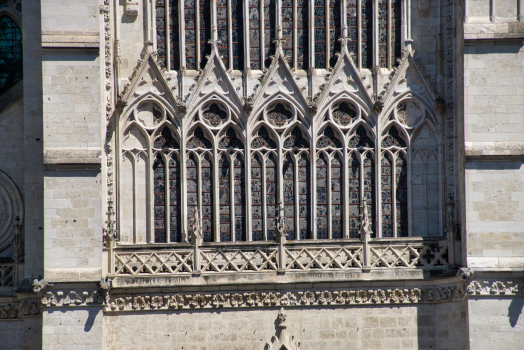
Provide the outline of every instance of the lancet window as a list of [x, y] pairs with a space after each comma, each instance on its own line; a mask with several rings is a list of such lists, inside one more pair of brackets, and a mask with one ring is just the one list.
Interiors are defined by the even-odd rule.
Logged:
[[[0, 95], [8, 90], [22, 79], [23, 74], [22, 45], [22, 32], [20, 27], [14, 19], [14, 18], [7, 14], [2, 14], [0, 11]], [[18, 2], [15, 8], [18, 9], [21, 3]]]
[[283, 100], [273, 101], [255, 117], [248, 137], [242, 122], [229, 106], [215, 98], [202, 106], [190, 117], [186, 135], [181, 138], [179, 129], [169, 111], [152, 98], [147, 98], [131, 109], [126, 121], [122, 122], [121, 153], [119, 169], [119, 225], [120, 241], [127, 243], [171, 243], [186, 242], [195, 216], [199, 218], [205, 242], [274, 241], [277, 234], [279, 207], [283, 206], [284, 223], [289, 240], [328, 239], [360, 239], [361, 216], [366, 205], [373, 237], [398, 238], [413, 236], [437, 237], [443, 234], [440, 218], [442, 214], [440, 177], [439, 138], [435, 120], [418, 101], [406, 99], [396, 104], [386, 119], [376, 122], [356, 103], [348, 99], [337, 100], [326, 107], [321, 121], [311, 126], [295, 105]]
[[[181, 67], [192, 70], [202, 69], [206, 62], [205, 57], [210, 51], [209, 40], [217, 40], [219, 54], [228, 70], [241, 70], [248, 67], [254, 70], [261, 70], [268, 67], [271, 61], [270, 56], [274, 54], [274, 41], [281, 35], [284, 54], [292, 68], [308, 70], [310, 68], [327, 69], [335, 65], [337, 58], [337, 53], [341, 51], [341, 38], [345, 38], [348, 49], [358, 67], [370, 69], [374, 66], [391, 69], [401, 54], [401, 0], [302, 0], [216, 0], [215, 8], [211, 8], [213, 2], [198, 0], [179, 0], [175, 1], [159, 0], [155, 3], [156, 35], [156, 45], [159, 57], [170, 70], [177, 70]], [[247, 28], [248, 38], [243, 28]]]

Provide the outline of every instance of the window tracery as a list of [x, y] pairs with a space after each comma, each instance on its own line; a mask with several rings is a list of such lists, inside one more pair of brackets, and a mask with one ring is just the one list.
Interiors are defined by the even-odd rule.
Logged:
[[0, 14], [0, 95], [7, 91], [18, 82], [22, 80], [23, 74], [22, 38], [22, 33], [20, 27], [10, 15], [6, 14]]

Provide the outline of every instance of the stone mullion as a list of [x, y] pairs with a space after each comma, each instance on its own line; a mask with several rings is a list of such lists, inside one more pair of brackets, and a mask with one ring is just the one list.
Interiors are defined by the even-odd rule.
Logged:
[[293, 59], [293, 69], [297, 69], [298, 44], [298, 23], [297, 25], [298, 19], [297, 20], [298, 14], [297, 0], [293, 0], [293, 41], [292, 45]]
[[[408, 237], [412, 237], [412, 211], [411, 188], [411, 171], [412, 153], [410, 145], [408, 143], [408, 147], [406, 151], [406, 157], [407, 165], [406, 163], [407, 179], [407, 185], [406, 183], [407, 191], [407, 196], [406, 201], [407, 199], [408, 221]], [[426, 217], [428, 210], [426, 204]], [[424, 192], [424, 197], [428, 196]], [[426, 222], [427, 224], [427, 219]]]
[[282, 0], [276, 0], [275, 4], [276, 14], [275, 18], [276, 20], [276, 39], [281, 40], [283, 37], [283, 33], [282, 14]]
[[267, 181], [266, 166], [266, 154], [261, 157], [260, 157], [262, 161], [262, 195], [262, 219], [263, 231], [262, 229], [263, 236], [263, 240], [266, 241], [267, 239], [267, 210], [266, 179]]
[[215, 242], [220, 242], [220, 209], [219, 186], [219, 161], [217, 147], [215, 146], [212, 152], [213, 156], [212, 161], [212, 175], [211, 183], [213, 187], [213, 217], [212, 219], [213, 223], [213, 227]]
[[135, 154], [131, 151], [132, 156], [133, 176], [133, 243], [137, 243], [137, 233], [136, 216], [137, 200], [137, 193], [136, 172], [136, 159]]
[[[203, 227], [202, 225], [203, 221], [202, 202], [202, 175], [201, 162], [201, 158], [203, 155], [199, 153], [196, 158], [197, 160], [197, 181], [198, 185], [197, 192], [198, 200], [197, 205], [197, 209], [200, 213], [199, 217], [200, 221], [200, 227], [204, 228]], [[190, 235], [189, 238], [191, 237]]]
[[361, 1], [363, 0], [357, 0], [357, 42], [358, 50], [357, 54], [358, 66], [359, 69], [362, 69], [362, 10]]
[[348, 239], [349, 237], [349, 186], [349, 154], [347, 146], [347, 140], [344, 140], [344, 147], [342, 175], [343, 178], [341, 199], [342, 198], [344, 199], [342, 212], [343, 222], [343, 238]]
[[[249, 1], [243, 1], [243, 29], [244, 33], [243, 37], [244, 59], [244, 69], [246, 70], [251, 68], [250, 63], [250, 37], [249, 32], [250, 28], [249, 13]], [[248, 81], [246, 77], [244, 84], [246, 86], [245, 91], [244, 97], [247, 97], [247, 83]], [[246, 156], [244, 156], [244, 160], [246, 161]], [[250, 153], [246, 153], [246, 155], [248, 154]]]
[[328, 235], [328, 239], [332, 239], [332, 219], [333, 221], [332, 214], [332, 191], [331, 184], [332, 186], [331, 180], [332, 157], [330, 157], [335, 155], [334, 151], [329, 154], [328, 153], [327, 162], [327, 187], [326, 185], [327, 193], [327, 213]]
[[347, 44], [348, 35], [347, 24], [347, 2], [346, 0], [342, 0], [341, 3], [341, 36], [343, 39], [342, 45], [340, 46], [345, 47]]
[[392, 234], [395, 239], [397, 237], [397, 233], [396, 202], [396, 158], [399, 152], [400, 151], [395, 151], [397, 152], [391, 152], [391, 164], [391, 174], [392, 180], [391, 187], [392, 191], [391, 196], [391, 219], [393, 232]]
[[325, 67], [321, 68], [329, 69], [330, 47], [330, 10], [329, 3], [330, 5], [330, 0], [326, 0], [325, 3], [325, 29], [326, 33], [325, 42], [326, 46], [325, 53]]
[[300, 214], [299, 191], [299, 163], [298, 158], [299, 160], [302, 154], [301, 152], [293, 159], [294, 163], [294, 193], [293, 191], [295, 206], [294, 204], [295, 220], [295, 240], [300, 240]]
[[310, 210], [311, 216], [310, 225], [309, 229], [311, 233], [310, 238], [315, 240], [317, 236], [317, 209], [316, 205], [317, 201], [317, 189], [316, 166], [317, 152], [316, 148], [315, 139], [315, 129], [313, 124], [311, 127], [311, 138], [310, 142], [311, 146], [310, 161], [310, 177], [311, 181], [310, 190]]
[[[236, 157], [236, 152], [232, 157], [230, 154], [230, 173], [229, 180], [230, 188], [229, 192], [230, 198], [229, 212], [230, 216], [230, 220], [231, 242], [235, 242], [236, 231], [235, 228], [235, 199], [234, 201], [235, 189], [234, 187], [235, 183], [235, 171], [234, 160]], [[226, 153], [228, 152], [223, 152]]]
[[[166, 242], [171, 244], [170, 239], [170, 185], [169, 187], [170, 179], [170, 173], [169, 162], [171, 158], [176, 154], [173, 152], [169, 158], [166, 155], [164, 162], [165, 162], [164, 171], [164, 184], [165, 188], [164, 203], [165, 210], [164, 217], [165, 223], [164, 223], [166, 235]], [[153, 223], [153, 231], [152, 239], [154, 244], [154, 220]], [[154, 208], [148, 212], [152, 213], [154, 212]], [[154, 195], [154, 185], [153, 187], [153, 197]], [[154, 179], [154, 173], [153, 176]], [[154, 202], [154, 196], [153, 199]]]
[[187, 242], [189, 239], [188, 227], [187, 222], [188, 222], [187, 213], [188, 215], [187, 206], [187, 170], [186, 172], [187, 159], [185, 141], [185, 135], [181, 135], [180, 144], [180, 151], [179, 155], [180, 163], [180, 210], [181, 218], [180, 216], [181, 224], [181, 242]]
[[[232, 17], [231, 0], [227, 0], [227, 8], [228, 14], [227, 12], [228, 30], [228, 43], [229, 43], [228, 47], [228, 51], [229, 55], [228, 60], [229, 70], [233, 70], [233, 50], [232, 29]], [[215, 12], [216, 14], [216, 9]]]
[[252, 215], [252, 197], [251, 172], [251, 162], [252, 156], [250, 146], [250, 142], [249, 131], [246, 134], [246, 140], [244, 158], [245, 173], [246, 199], [245, 197], [246, 207], [245, 223], [246, 231], [246, 241], [252, 241], [252, 225], [251, 221]]
[[195, 12], [195, 35], [196, 39], [195, 48], [195, 58], [196, 70], [200, 70], [200, 1], [207, 1], [205, 0], [195, 0], [195, 6], [194, 4]]
[[[114, 133], [115, 142], [114, 161], [114, 174], [117, 174], [114, 178], [115, 183], [114, 186], [115, 189], [114, 194], [114, 199], [115, 213], [117, 236], [117, 241], [121, 241], [121, 229], [120, 225], [122, 214], [121, 216], [121, 212], [122, 206], [120, 200], [121, 181], [120, 179], [122, 175], [121, 168], [122, 159], [123, 155], [122, 148], [120, 144], [120, 131], [118, 125], [116, 125]], [[115, 112], [115, 120], [120, 120], [120, 114]], [[113, 255], [112, 257], [111, 255], [112, 263], [114, 263]], [[113, 123], [118, 124], [117, 121]], [[115, 270], [111, 270], [112, 272]]]
[[[165, 1], [165, 14], [164, 16], [166, 36], [165, 42], [166, 58], [166, 68], [169, 72], [171, 69], [171, 54], [170, 50], [171, 46], [170, 25], [170, 20], [169, 1]], [[155, 18], [154, 23], [156, 23], [156, 11], [154, 11], [155, 15]], [[156, 25], [152, 27], [156, 28]], [[155, 36], [155, 41], [156, 39], [156, 34]]]
[[[185, 46], [185, 26], [180, 24], [186, 23], [185, 22], [184, 13], [185, 9], [184, 0], [178, 0], [179, 5], [179, 9], [178, 13], [179, 17], [179, 39], [180, 45], [179, 49], [180, 61], [180, 66], [185, 68], [186, 67]], [[178, 78], [181, 79], [181, 77]]]
[[[315, 68], [315, 66], [314, 49], [314, 0], [310, 0], [309, 3], [309, 11], [308, 16], [309, 20], [308, 23], [309, 37], [308, 35], [309, 43], [309, 60], [308, 65], [309, 63], [309, 68]], [[313, 80], [313, 76], [308, 74], [308, 78], [310, 82]], [[311, 90], [310, 92], [310, 96], [312, 96], [313, 92]], [[309, 89], [312, 90], [312, 88]]]
[[356, 152], [357, 156], [358, 154], [359, 164], [359, 208], [362, 208], [361, 210], [363, 209], [362, 205], [363, 205], [364, 197], [364, 166], [365, 154], [364, 154], [360, 152]]
[[[373, 13], [372, 21], [373, 29], [373, 39], [372, 45], [373, 49], [372, 53], [373, 61], [373, 66], [379, 66], [379, 39], [378, 6], [378, 0], [373, 0], [373, 5], [372, 3]], [[378, 94], [377, 90], [374, 94]]]
[[259, 11], [259, 17], [260, 25], [259, 29], [260, 39], [260, 69], [264, 71], [265, 51], [265, 31], [264, 24], [265, 26], [264, 19], [264, 0], [258, 0], [260, 1], [259, 6], [260, 6]]
[[394, 9], [392, 8], [391, 4], [391, 0], [387, 0], [387, 67], [390, 71], [392, 68], [393, 63], [391, 58], [392, 56], [392, 39], [391, 41], [392, 35], [392, 13]]
[[146, 239], [145, 237], [146, 243], [154, 243], [153, 233], [154, 221], [151, 214], [153, 209], [154, 193], [153, 183], [152, 166], [152, 147], [149, 147], [147, 152], [146, 167], [145, 175], [146, 179], [146, 194], [147, 192], [146, 201]]
[[[284, 205], [283, 192], [284, 183], [283, 178], [283, 163], [284, 159], [282, 149], [282, 142], [279, 141], [279, 143], [277, 153], [277, 165], [276, 169], [278, 174], [277, 179], [277, 187], [276, 196], [277, 194], [276, 203], [276, 212], [278, 212], [280, 203], [283, 207]], [[277, 217], [277, 221], [278, 219], [278, 215], [276, 215]]]
[[375, 206], [376, 224], [376, 238], [382, 238], [382, 210], [381, 181], [382, 177], [381, 170], [381, 159], [382, 159], [380, 137], [381, 133], [379, 124], [377, 123], [376, 137], [375, 142], [376, 147], [374, 160], [375, 164], [375, 198], [376, 202]]

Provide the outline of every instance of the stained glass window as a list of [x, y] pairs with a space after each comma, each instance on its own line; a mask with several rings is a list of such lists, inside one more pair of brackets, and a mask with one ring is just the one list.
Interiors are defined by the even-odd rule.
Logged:
[[391, 157], [388, 153], [384, 153], [382, 157], [381, 164], [381, 178], [382, 214], [382, 237], [393, 237], [392, 204], [392, 189], [392, 162]]
[[217, 31], [218, 39], [220, 42], [218, 45], [218, 50], [219, 54], [222, 58], [225, 66], [229, 69], [229, 51], [228, 28], [228, 15], [227, 0], [216, 0], [216, 9]]
[[253, 241], [260, 241], [264, 240], [263, 225], [263, 202], [262, 198], [263, 194], [263, 164], [261, 156], [255, 153], [251, 160], [251, 185], [252, 207], [252, 237]]
[[202, 116], [205, 122], [209, 125], [213, 127], [217, 127], [221, 125], [227, 121], [227, 112], [223, 109], [217, 104], [213, 103], [207, 107], [203, 112]]
[[294, 240], [296, 236], [295, 235], [295, 191], [294, 184], [295, 186], [294, 171], [295, 167], [294, 160], [291, 154], [289, 153], [284, 157], [283, 168], [283, 177], [284, 207], [285, 223], [288, 236], [287, 238], [290, 240]]
[[310, 162], [306, 154], [302, 153], [298, 160], [298, 183], [299, 205], [299, 224], [300, 240], [311, 238], [310, 231], [311, 226], [310, 193], [310, 188], [311, 184], [310, 177]]
[[200, 63], [199, 68], [204, 68], [206, 63], [206, 55], [209, 55], [211, 51], [211, 47], [208, 43], [211, 38], [211, 1], [199, 1], [199, 12], [200, 34], [200, 54], [199, 61]]
[[379, 54], [378, 52], [379, 60], [379, 66], [382, 68], [388, 68], [387, 62], [388, 48], [387, 49], [388, 27], [387, 23], [388, 11], [387, 0], [378, 0], [378, 24], [379, 36], [378, 40], [379, 44]]
[[261, 26], [260, 21], [261, 20], [260, 13], [260, 0], [249, 0], [249, 24], [250, 56], [250, 61], [251, 69], [258, 70], [262, 69], [261, 62], [261, 36], [260, 30]]
[[276, 0], [264, 0], [264, 49], [265, 67], [268, 68], [271, 63], [271, 59], [268, 57], [273, 53], [272, 49], [273, 45], [273, 41], [276, 37], [275, 33], [276, 23]]
[[210, 242], [214, 241], [213, 226], [213, 186], [214, 188], [212, 165], [211, 154], [205, 154], [201, 160], [201, 165], [200, 169], [201, 173], [201, 195], [202, 200], [201, 204], [202, 210], [202, 226], [203, 242]]
[[326, 0], [314, 0], [314, 48], [315, 68], [321, 69], [326, 68], [326, 41], [327, 37], [326, 32]]
[[293, 117], [293, 113], [288, 109], [281, 103], [278, 103], [268, 111], [267, 115], [269, 122], [275, 126], [280, 127], [284, 126], [291, 121]]
[[323, 153], [320, 153], [317, 159], [316, 166], [317, 199], [317, 224], [316, 222], [317, 230], [317, 239], [327, 239], [328, 237], [328, 176], [328, 165], [326, 157]]
[[277, 158], [274, 153], [270, 153], [266, 160], [266, 177], [265, 179], [266, 191], [265, 195], [266, 199], [266, 210], [267, 236], [267, 240], [275, 240], [276, 235], [277, 213], [278, 179], [277, 162]]
[[20, 28], [10, 16], [6, 15], [2, 15], [0, 18], [0, 95], [5, 92], [21, 80], [23, 76], [22, 53], [22, 34]]
[[338, 40], [341, 35], [341, 17], [340, 11], [341, 9], [340, 4], [340, 0], [329, 0], [329, 28], [330, 34], [329, 38], [330, 56], [330, 66], [333, 67], [336, 63], [337, 59], [336, 52], [340, 52], [340, 43]]
[[331, 126], [327, 126], [324, 130], [322, 134], [320, 136], [317, 141], [317, 147], [320, 148], [342, 148], [342, 143], [337, 136], [336, 136], [334, 131]]
[[392, 15], [391, 36], [391, 56], [392, 54], [391, 61], [393, 66], [397, 65], [396, 58], [401, 58], [401, 0], [391, 0]]
[[245, 167], [244, 162], [241, 155], [238, 153], [234, 159], [234, 211], [235, 223], [234, 221], [235, 229], [235, 241], [246, 241], [246, 198]]
[[171, 63], [170, 69], [174, 70], [178, 70], [181, 66], [180, 61], [180, 37], [179, 33], [180, 29], [179, 20], [179, 0], [163, 0], [165, 1], [169, 1], [169, 30], [170, 48], [169, 46]]
[[184, 26], [185, 35], [186, 64], [187, 69], [193, 70], [197, 69], [197, 51], [196, 47], [197, 43], [197, 38], [196, 29], [197, 31], [196, 17], [195, 0], [184, 0], [184, 11], [185, 27]]
[[232, 68], [236, 70], [244, 70], [244, 35], [243, 24], [244, 20], [242, 0], [231, 0], [231, 14], [232, 36], [232, 41], [231, 45], [233, 54], [232, 55]]
[[283, 47], [284, 54], [288, 57], [290, 66], [292, 64], [293, 52], [293, 15], [294, 11], [293, 4], [293, 0], [282, 0], [282, 35], [284, 40]]
[[308, 31], [308, 0], [297, 0], [297, 7], [296, 18], [297, 28], [296, 43], [297, 69], [308, 69], [308, 42], [309, 38]]
[[376, 204], [375, 195], [375, 160], [372, 152], [367, 152], [364, 157], [363, 162], [363, 197], [366, 201], [366, 205], [368, 209], [369, 218], [371, 222], [372, 237], [376, 237], [376, 209], [375, 202]]
[[360, 220], [359, 216], [360, 212], [360, 163], [356, 153], [351, 153], [349, 161], [348, 184], [349, 213], [348, 211], [349, 223], [349, 238], [359, 238]]
[[209, 141], [201, 127], [197, 127], [194, 131], [192, 136], [190, 137], [188, 142], [187, 143], [187, 148], [190, 149], [195, 149], [199, 148], [204, 149], [211, 149], [212, 145], [211, 141]]
[[182, 238], [181, 221], [181, 180], [180, 171], [181, 169], [180, 162], [176, 156], [177, 155], [173, 155], [169, 161], [169, 189], [170, 193], [169, 198], [169, 214], [170, 242], [181, 242]]
[[175, 149], [179, 149], [179, 145], [178, 143], [173, 136], [173, 134], [169, 127], [164, 127], [161, 132], [160, 135], [156, 139], [154, 143], [154, 148], [160, 149], [167, 148]]
[[345, 102], [340, 103], [334, 107], [332, 113], [334, 121], [338, 124], [342, 126], [347, 126], [357, 119], [357, 115], [356, 108], [353, 106]]
[[361, 64], [362, 68], [366, 68], [371, 69], [373, 65], [373, 57], [372, 53], [373, 45], [373, 0], [362, 0], [361, 7]]
[[408, 215], [407, 208], [408, 203], [407, 198], [407, 177], [408, 167], [406, 158], [403, 153], [399, 152], [396, 158], [395, 167], [395, 197], [396, 221], [397, 237], [408, 237]]
[[331, 205], [331, 223], [332, 239], [339, 239], [343, 238], [343, 226], [342, 220], [343, 208], [343, 198], [342, 193], [343, 189], [342, 170], [342, 164], [343, 164], [341, 155], [336, 152], [331, 161], [331, 185], [330, 189]]
[[295, 127], [290, 134], [286, 139], [285, 139], [283, 147], [287, 149], [298, 148], [300, 149], [309, 148], [309, 143], [305, 137], [303, 136], [302, 132], [299, 127]]
[[220, 139], [219, 146], [219, 148], [224, 149], [243, 149], [243, 141], [238, 138], [234, 128], [230, 127], [229, 127], [226, 132], [224, 136]]
[[199, 199], [198, 196], [198, 188], [199, 184], [198, 175], [198, 162], [197, 158], [194, 154], [190, 154], [187, 160], [186, 167], [187, 199], [188, 218], [190, 218], [190, 225], [195, 224], [192, 221], [195, 215], [195, 212], [198, 208]]
[[349, 143], [349, 147], [352, 148], [374, 148], [374, 143], [372, 139], [370, 138], [366, 129], [364, 126], [360, 125], [357, 129], [355, 135], [350, 139]]
[[348, 44], [348, 50], [351, 54], [356, 64], [357, 63], [356, 58], [358, 54], [358, 35], [357, 2], [358, 0], [347, 0], [347, 20], [348, 36], [350, 40]]
[[231, 206], [230, 195], [231, 197], [230, 188], [231, 187], [230, 180], [230, 162], [226, 154], [222, 154], [220, 157], [218, 165], [219, 165], [219, 196], [220, 224], [220, 242], [228, 242], [232, 240], [231, 219]]
[[161, 155], [158, 154], [153, 164], [153, 173], [154, 181], [153, 179], [154, 193], [154, 239], [155, 243], [165, 243], [167, 238], [166, 236], [165, 223], [165, 164]]
[[166, 53], [167, 51], [166, 44], [167, 40], [166, 21], [166, 15], [165, 0], [157, 0], [155, 4], [156, 8], [156, 30], [157, 50], [158, 58], [167, 68], [167, 60], [166, 62], [167, 57]]
[[388, 131], [382, 142], [382, 147], [385, 148], [393, 147], [400, 148], [404, 148], [406, 147], [406, 143], [404, 139], [400, 136], [399, 132], [396, 126], [392, 126]]
[[252, 141], [251, 146], [254, 149], [264, 148], [271, 149], [276, 149], [277, 144], [276, 143], [272, 138], [269, 133], [269, 131], [265, 128], [267, 127], [261, 126], [257, 132], [254, 136]]

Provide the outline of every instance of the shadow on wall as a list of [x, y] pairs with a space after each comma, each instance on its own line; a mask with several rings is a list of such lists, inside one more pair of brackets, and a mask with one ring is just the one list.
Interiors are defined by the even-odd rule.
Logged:
[[524, 298], [514, 298], [511, 302], [508, 308], [508, 315], [510, 324], [513, 329], [516, 325], [518, 321], [524, 305]]

